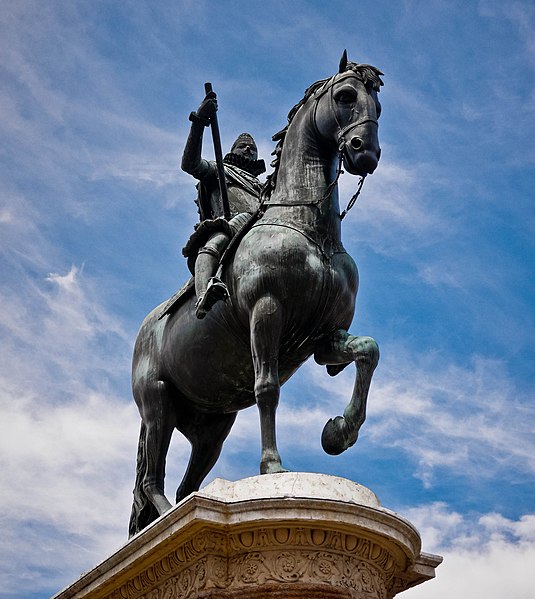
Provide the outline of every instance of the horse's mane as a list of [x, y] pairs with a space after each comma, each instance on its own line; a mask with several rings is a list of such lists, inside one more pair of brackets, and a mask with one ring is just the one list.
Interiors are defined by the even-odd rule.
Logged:
[[[288, 123], [282, 130], [273, 135], [272, 140], [278, 142], [272, 154], [275, 157], [270, 165], [274, 170], [266, 179], [262, 191], [262, 199], [268, 200], [276, 186], [277, 177], [284, 141], [290, 124], [300, 108], [306, 103], [311, 96], [332, 78], [328, 78], [317, 81], [307, 88], [303, 97], [290, 111], [288, 115]], [[380, 76], [384, 74], [379, 69], [367, 64], [359, 64], [354, 62], [348, 61], [345, 70], [341, 72], [353, 71], [357, 77], [367, 86], [378, 92], [383, 84]]]

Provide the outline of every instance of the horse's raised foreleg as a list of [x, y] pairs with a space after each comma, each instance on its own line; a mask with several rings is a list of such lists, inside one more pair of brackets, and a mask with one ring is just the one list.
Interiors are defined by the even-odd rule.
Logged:
[[278, 405], [280, 390], [278, 367], [279, 344], [282, 322], [282, 308], [280, 302], [271, 295], [264, 295], [256, 303], [251, 313], [250, 321], [251, 339], [251, 349], [255, 375], [255, 384], [254, 388], [256, 401], [259, 410], [260, 420], [262, 449], [260, 467], [261, 474], [285, 472], [282, 466], [276, 442], [276, 410]]
[[357, 369], [354, 388], [351, 400], [344, 411], [344, 414], [328, 421], [325, 426], [322, 435], [322, 445], [324, 450], [331, 455], [338, 455], [356, 442], [359, 430], [365, 419], [367, 398], [372, 376], [379, 359], [379, 351], [376, 341], [369, 337], [350, 335], [347, 331], [340, 329], [316, 348], [314, 356], [316, 363], [333, 366], [328, 372], [333, 375], [341, 371], [345, 365], [354, 361]]
[[192, 448], [187, 470], [176, 494], [177, 503], [191, 493], [198, 490], [202, 482], [217, 460], [221, 452], [224, 441], [228, 435], [236, 418], [237, 413], [223, 414], [207, 414], [189, 409], [179, 412], [177, 419], [177, 428], [190, 441]]

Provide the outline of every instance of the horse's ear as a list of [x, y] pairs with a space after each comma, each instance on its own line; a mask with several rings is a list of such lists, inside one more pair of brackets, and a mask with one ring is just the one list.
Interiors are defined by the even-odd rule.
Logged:
[[345, 49], [342, 55], [339, 65], [339, 73], [343, 73], [346, 69], [348, 60], [347, 55], [347, 50]]

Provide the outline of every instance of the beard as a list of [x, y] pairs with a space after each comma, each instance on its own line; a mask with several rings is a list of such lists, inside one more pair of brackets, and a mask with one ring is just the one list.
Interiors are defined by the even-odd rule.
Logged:
[[231, 152], [226, 154], [223, 160], [224, 163], [235, 166], [243, 170], [256, 177], [266, 171], [265, 163], [264, 160], [254, 160], [242, 155]]

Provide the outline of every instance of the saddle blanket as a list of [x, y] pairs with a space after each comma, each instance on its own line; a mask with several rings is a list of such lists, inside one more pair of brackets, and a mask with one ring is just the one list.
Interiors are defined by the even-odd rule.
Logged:
[[171, 314], [191, 296], [195, 291], [195, 280], [193, 276], [165, 303], [158, 317], [158, 320], [162, 319], [165, 315]]

